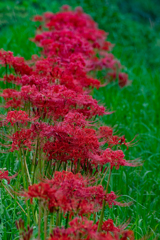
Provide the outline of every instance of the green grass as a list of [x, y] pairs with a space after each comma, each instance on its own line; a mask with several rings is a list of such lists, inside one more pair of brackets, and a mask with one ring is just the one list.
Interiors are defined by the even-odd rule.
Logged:
[[[101, 124], [111, 125], [120, 134], [124, 134], [129, 142], [137, 135], [138, 142], [131, 148], [125, 151], [126, 159], [131, 159], [140, 158], [143, 162], [143, 166], [135, 168], [124, 168], [114, 172], [111, 181], [110, 189], [122, 195], [122, 199], [126, 201], [134, 201], [132, 206], [124, 208], [116, 208], [106, 212], [106, 216], [116, 217], [117, 224], [130, 220], [129, 226], [135, 231], [136, 240], [148, 233], [153, 235], [147, 238], [152, 239], [160, 235], [160, 213], [159, 209], [160, 195], [160, 130], [159, 126], [160, 118], [159, 104], [160, 98], [160, 93], [159, 89], [160, 81], [159, 71], [160, 59], [159, 29], [157, 11], [145, 4], [145, 8], [141, 1], [139, 7], [142, 12], [154, 15], [155, 26], [150, 27], [149, 21], [145, 21], [146, 18], [138, 17], [133, 10], [126, 14], [127, 8], [126, 1], [122, 1], [120, 7], [120, 1], [107, 1], [108, 5], [102, 0], [97, 1], [91, 0], [68, 0], [67, 3], [74, 6], [81, 5], [87, 13], [91, 15], [98, 23], [101, 28], [110, 33], [108, 38], [111, 42], [116, 44], [113, 52], [125, 67], [125, 71], [129, 74], [129, 78], [133, 80], [131, 85], [122, 89], [119, 88], [117, 83], [110, 84], [103, 88], [94, 91], [93, 95], [108, 108], [116, 112], [111, 115], [100, 118]], [[65, 1], [60, 0], [51, 2], [49, 0], [42, 3], [36, 1], [21, 1], [16, 5], [13, 1], [8, 1], [1, 3], [0, 25], [1, 29], [0, 38], [0, 48], [7, 50], [13, 51], [15, 55], [20, 54], [28, 60], [32, 54], [37, 54], [39, 50], [29, 39], [34, 36], [35, 24], [28, 19], [34, 14], [41, 13], [47, 10], [56, 12]], [[3, 232], [3, 239], [15, 239], [15, 220], [18, 214], [19, 210], [15, 202], [10, 197], [6, 197], [4, 189], [1, 189], [0, 213], [1, 217], [0, 228], [0, 233]], [[6, 155], [0, 153], [0, 168], [6, 167], [12, 173], [17, 169], [15, 166], [16, 160], [12, 154]], [[133, 9], [136, 5], [131, 1]], [[4, 86], [0, 81], [2, 89]], [[152, 5], [150, 1], [144, 1], [147, 2]], [[1, 114], [3, 113], [3, 109], [1, 109]]]

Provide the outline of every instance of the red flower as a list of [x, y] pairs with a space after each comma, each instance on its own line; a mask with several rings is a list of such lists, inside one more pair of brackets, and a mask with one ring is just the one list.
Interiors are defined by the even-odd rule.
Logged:
[[129, 166], [134, 167], [138, 165], [135, 163], [129, 162], [131, 161], [126, 161], [124, 158], [124, 154], [122, 150], [118, 150], [114, 151], [109, 148], [107, 148], [103, 153], [101, 157], [102, 157], [102, 161], [105, 165], [105, 163], [110, 163], [111, 169], [115, 166], [116, 169], [119, 169], [119, 166]]
[[103, 222], [102, 227], [102, 231], [109, 232], [107, 231], [114, 232], [120, 232], [120, 229], [119, 228], [114, 226], [113, 221], [112, 219], [108, 219], [107, 221]]
[[39, 21], [39, 22], [43, 21], [43, 17], [39, 15], [37, 15], [33, 17], [32, 21]]
[[0, 182], [2, 179], [6, 179], [8, 182], [9, 183], [10, 183], [10, 179], [14, 178], [18, 175], [17, 174], [11, 175], [13, 176], [8, 176], [8, 171], [6, 171], [0, 170]]
[[26, 124], [29, 120], [30, 122], [30, 118], [29, 118], [27, 113], [26, 112], [21, 110], [17, 111], [16, 110], [14, 111], [9, 111], [7, 114], [6, 120], [8, 124], [10, 122], [13, 127], [15, 123], [20, 123], [24, 124], [24, 123]]
[[134, 235], [132, 231], [124, 230], [126, 231], [121, 231], [113, 225], [113, 220], [109, 219], [102, 224], [106, 227], [101, 231], [103, 232], [97, 232], [97, 224], [95, 224], [91, 221], [84, 217], [85, 218], [80, 218], [76, 217], [76, 218], [69, 222], [70, 227], [66, 229], [62, 228], [61, 229], [57, 227], [58, 228], [53, 229], [53, 234], [51, 234], [49, 240], [59, 240], [57, 239], [64, 240], [73, 240], [77, 239], [80, 240], [84, 239], [89, 240], [121, 240], [119, 239], [128, 240], [126, 239], [134, 240]]
[[4, 51], [2, 48], [0, 51], [0, 64], [5, 65], [5, 67], [8, 63], [10, 67], [13, 62], [14, 56], [13, 58], [13, 53], [9, 51]]
[[128, 147], [130, 143], [127, 143], [125, 137], [125, 136], [120, 137], [116, 135], [113, 135], [113, 129], [111, 127], [105, 126], [103, 126], [99, 128], [99, 135], [100, 133], [99, 137], [103, 137], [101, 138], [106, 141], [108, 144], [108, 146], [112, 146], [111, 147], [115, 145], [121, 145], [123, 144]]
[[19, 150], [19, 148], [24, 147], [24, 149], [29, 149], [30, 151], [33, 143], [34, 138], [35, 138], [34, 134], [31, 129], [21, 129], [21, 130], [16, 132], [10, 137], [12, 141], [12, 147], [10, 151]]
[[49, 189], [50, 187], [48, 183], [44, 183], [42, 182], [38, 184], [35, 184], [31, 186], [28, 187], [28, 191], [21, 194], [21, 195], [31, 199], [31, 203], [33, 198], [37, 198], [41, 200], [47, 200], [49, 199], [48, 194]]

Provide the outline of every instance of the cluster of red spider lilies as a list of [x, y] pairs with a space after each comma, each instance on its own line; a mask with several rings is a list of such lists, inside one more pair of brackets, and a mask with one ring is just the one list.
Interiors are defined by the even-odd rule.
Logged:
[[[90, 16], [84, 13], [79, 6], [73, 11], [66, 4], [59, 13], [55, 14], [48, 12], [40, 16], [35, 16], [33, 20], [39, 22], [36, 35], [32, 40], [41, 48], [41, 56], [33, 55], [31, 60], [26, 61], [23, 57], [15, 57], [12, 52], [0, 50], [0, 63], [4, 71], [3, 81], [11, 87], [3, 90], [1, 95], [5, 101], [4, 106], [8, 113], [1, 117], [1, 124], [5, 132], [3, 138], [6, 142], [2, 146], [1, 152], [5, 148], [17, 155], [18, 169], [16, 174], [10, 177], [7, 171], [0, 169], [0, 180], [7, 193], [14, 197], [2, 180], [7, 179], [9, 184], [16, 181], [10, 178], [18, 178], [19, 189], [18, 196], [26, 202], [23, 208], [17, 199], [17, 203], [24, 219], [17, 219], [16, 223], [21, 239], [28, 240], [33, 238], [55, 240], [59, 239], [63, 240], [84, 239], [105, 240], [134, 239], [133, 231], [125, 230], [127, 224], [116, 227], [111, 219], [107, 219], [105, 210], [115, 205], [126, 206], [130, 203], [122, 203], [118, 201], [118, 196], [113, 192], [109, 192], [109, 183], [114, 166], [118, 171], [120, 166], [137, 166], [137, 163], [125, 160], [123, 151], [119, 149], [122, 145], [129, 146], [124, 136], [114, 135], [112, 128], [107, 126], [98, 127], [97, 120], [100, 115], [110, 114], [89, 94], [94, 87], [98, 88], [112, 81], [117, 81], [122, 88], [128, 83], [128, 76], [121, 71], [121, 64], [110, 52], [112, 44], [106, 40], [107, 33], [99, 28]], [[103, 77], [100, 82], [96, 77], [97, 73], [103, 70]]]

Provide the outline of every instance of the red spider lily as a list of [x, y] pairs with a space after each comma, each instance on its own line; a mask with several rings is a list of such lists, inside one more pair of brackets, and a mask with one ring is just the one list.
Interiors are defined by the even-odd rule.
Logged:
[[29, 66], [28, 65], [25, 61], [26, 60], [22, 57], [14, 57], [12, 65], [14, 69], [16, 74], [27, 75], [31, 75], [32, 73], [32, 68]]
[[19, 221], [16, 221], [16, 226], [19, 231], [20, 231], [20, 234], [23, 240], [27, 240], [31, 239], [31, 237], [33, 233], [33, 227], [26, 226], [28, 227], [26, 229], [24, 226], [24, 222], [21, 218]]
[[[49, 30], [37, 35], [33, 41], [34, 41], [42, 47], [43, 47], [43, 53], [48, 57], [55, 58], [55, 56], [61, 57], [61, 63], [65, 57], [65, 59], [69, 58], [75, 54], [81, 53], [85, 63], [87, 71], [106, 68], [111, 70], [108, 76], [112, 76], [112, 80], [116, 80], [116, 74], [114, 77], [114, 73], [117, 72], [118, 67], [118, 73], [121, 67], [120, 63], [115, 59], [113, 55], [106, 52], [111, 49], [112, 45], [111, 43], [106, 41], [107, 34], [104, 30], [99, 30], [96, 23], [80, 8], [75, 9], [75, 11], [71, 11], [69, 7], [67, 6], [65, 11], [55, 14], [47, 13], [43, 15], [44, 21]], [[128, 82], [128, 76], [124, 73], [119, 73], [119, 84], [121, 87], [126, 85]], [[97, 58], [95, 53], [98, 48], [100, 58]]]
[[12, 146], [10, 150], [11, 152], [15, 150], [19, 150], [20, 148], [24, 148], [25, 150], [27, 149], [31, 150], [32, 144], [33, 146], [33, 141], [35, 138], [35, 137], [32, 131], [30, 130], [32, 129], [22, 129], [16, 132], [11, 136], [10, 137], [12, 141]]
[[9, 82], [13, 82], [14, 84], [18, 84], [20, 82], [21, 78], [18, 76], [12, 75], [14, 74], [10, 74], [8, 75], [3, 77], [3, 81], [5, 82], [5, 81]]
[[108, 143], [108, 145], [112, 147], [112, 146], [117, 145], [122, 145], [122, 144], [128, 147], [130, 143], [127, 143], [125, 137], [125, 136], [120, 137], [116, 135], [113, 135], [113, 129], [111, 127], [105, 126], [103, 126], [99, 128], [99, 131], [100, 137]]
[[[99, 147], [100, 145], [97, 138], [94, 130], [93, 129], [81, 128], [77, 128], [70, 126], [65, 125], [61, 127], [54, 127], [55, 132], [60, 133], [60, 135], [55, 136], [54, 140], [47, 141], [44, 145], [43, 149], [46, 154], [48, 158], [48, 160], [55, 159], [56, 159], [62, 162], [66, 162], [68, 160], [72, 161], [76, 164], [80, 158], [81, 165], [82, 164], [84, 164], [85, 160], [89, 158], [89, 156], [90, 152], [94, 152], [99, 151]], [[59, 136], [63, 136], [64, 137], [59, 137]]]
[[114, 72], [111, 72], [108, 74], [110, 78], [110, 82], [111, 81], [118, 79], [119, 86], [122, 87], [123, 87], [129, 84], [130, 83], [132, 82], [128, 80], [128, 75], [125, 73], [123, 73], [121, 72], [117, 74], [114, 70]]
[[121, 204], [114, 200], [118, 197], [112, 192], [106, 195], [102, 186], [88, 186], [88, 181], [79, 174], [74, 175], [73, 173], [69, 172], [61, 171], [63, 172], [55, 172], [54, 178], [50, 180], [46, 180], [43, 182], [29, 186], [28, 191], [21, 194], [24, 196], [31, 199], [36, 198], [47, 202], [50, 211], [53, 211], [59, 208], [66, 212], [70, 211], [72, 213], [76, 213], [82, 216], [85, 214], [92, 213], [99, 210], [102, 206], [103, 200], [104, 198], [111, 208], [111, 204], [117, 205]]
[[13, 90], [7, 90], [9, 89], [4, 90], [1, 96], [3, 96], [6, 101], [5, 107], [8, 108], [12, 107], [13, 108], [18, 108], [24, 105], [26, 101], [30, 101], [31, 106], [40, 110], [42, 119], [44, 115], [50, 117], [48, 116], [54, 116], [55, 121], [58, 117], [63, 117], [71, 110], [75, 108], [77, 112], [82, 113], [88, 118], [90, 118], [97, 115], [110, 114], [109, 112], [105, 112], [105, 108], [103, 106], [99, 106], [97, 101], [92, 98], [91, 96], [82, 94], [76, 94], [76, 91], [69, 90], [65, 87], [59, 85], [49, 86], [44, 89], [40, 91], [37, 89], [35, 85], [31, 86], [27, 85], [22, 87], [20, 92]]
[[32, 71], [32, 68], [28, 66], [25, 62], [24, 58], [22, 57], [14, 57], [12, 52], [8, 51], [4, 51], [2, 48], [0, 51], [0, 64], [4, 65], [5, 67], [8, 64], [10, 68], [13, 67], [15, 71], [16, 74], [23, 74], [21, 75], [25, 74], [30, 75]]
[[62, 228], [63, 229], [57, 228], [53, 229], [53, 234], [51, 234], [49, 240], [55, 240], [59, 239], [64, 240], [71, 240], [75, 239], [80, 240], [84, 239], [91, 240], [121, 240], [119, 239], [126, 240], [132, 240], [134, 239], [134, 235], [132, 231], [127, 231], [129, 230], [122, 231], [118, 228], [114, 227], [113, 222], [111, 219], [107, 220], [105, 223], [110, 222], [110, 227], [107, 227], [107, 229], [103, 229], [101, 233], [97, 232], [97, 225], [85, 218], [79, 219], [81, 218], [75, 218], [70, 222], [69, 223], [70, 227], [66, 229]]
[[[90, 16], [84, 13], [82, 8], [78, 7], [73, 12], [68, 5], [62, 7], [62, 12], [56, 14], [46, 13], [42, 16], [36, 15], [32, 20], [42, 22], [33, 41], [43, 49], [41, 57], [33, 55], [31, 60], [27, 61], [22, 57], [15, 57], [12, 52], [0, 51], [0, 64], [6, 68], [6, 73], [3, 80], [16, 84], [15, 88], [21, 90], [5, 89], [1, 95], [5, 100], [5, 108], [12, 110], [7, 113], [6, 122], [15, 125], [16, 132], [9, 136], [12, 142], [11, 151], [18, 150], [23, 151], [25, 169], [30, 183], [31, 168], [35, 170], [32, 177], [36, 179], [40, 161], [44, 160], [42, 167], [47, 176], [53, 179], [44, 179], [40, 182], [29, 186], [27, 191], [19, 194], [32, 201], [34, 197], [50, 209], [44, 215], [53, 212], [67, 214], [66, 225], [68, 225], [68, 215], [71, 219], [74, 215], [79, 216], [69, 223], [70, 227], [66, 229], [55, 228], [49, 240], [61, 239], [66, 240], [80, 239], [111, 240], [125, 240], [134, 238], [133, 232], [114, 226], [112, 218], [102, 223], [102, 231], [98, 232], [98, 225], [86, 219], [86, 216], [90, 217], [103, 207], [105, 202], [110, 208], [114, 205], [125, 206], [129, 204], [118, 202], [114, 192], [106, 193], [101, 185], [94, 186], [93, 179], [87, 179], [94, 176], [100, 172], [105, 172], [108, 167], [117, 169], [121, 166], [138, 166], [124, 159], [124, 153], [120, 150], [115, 151], [110, 148], [116, 145], [124, 145], [129, 146], [124, 136], [121, 137], [113, 134], [113, 130], [109, 127], [102, 127], [98, 130], [92, 119], [98, 115], [111, 114], [88, 94], [94, 87], [98, 88], [102, 85], [95, 77], [98, 70], [106, 69], [105, 79], [109, 82], [117, 79], [121, 88], [129, 83], [127, 74], [120, 72], [122, 67], [119, 61], [109, 52], [113, 46], [110, 42], [106, 41], [107, 33], [99, 28]], [[8, 171], [0, 172], [0, 179], [6, 178], [9, 182], [13, 176], [9, 177]], [[33, 231], [29, 226], [22, 238], [29, 239]], [[28, 160], [30, 155], [34, 157], [28, 166]], [[40, 223], [41, 211], [39, 211], [39, 232], [40, 237]], [[68, 171], [58, 172], [55, 170], [64, 168]], [[103, 150], [106, 142], [109, 148]], [[22, 150], [33, 151], [29, 154]], [[35, 121], [39, 117], [39, 121]]]
[[125, 230], [122, 232], [122, 236], [121, 240], [125, 240], [129, 239], [130, 240], [134, 240], [135, 238], [134, 239], [134, 235], [133, 231], [129, 230]]
[[115, 166], [116, 169], [119, 169], [119, 166], [128, 166], [135, 167], [138, 165], [135, 163], [133, 163], [125, 160], [124, 158], [124, 154], [122, 150], [118, 150], [114, 151], [109, 148], [107, 148], [103, 153], [101, 157], [102, 157], [102, 162], [105, 163], [110, 163], [111, 169]]
[[17, 111], [10, 111], [7, 113], [6, 122], [8, 123], [10, 122], [13, 127], [15, 123], [18, 123], [27, 124], [28, 121], [31, 121], [30, 118], [29, 118], [27, 113], [21, 110]]
[[101, 152], [101, 154], [92, 154], [91, 152], [90, 156], [91, 162], [94, 166], [99, 166], [97, 165], [103, 166], [109, 163], [112, 170], [113, 166], [114, 167], [118, 170], [120, 166], [127, 166], [134, 167], [142, 165], [137, 161], [135, 160], [129, 161], [131, 160], [125, 160], [124, 158], [124, 154], [122, 150], [118, 150], [114, 151], [109, 148], [107, 148], [107, 149]]
[[120, 229], [119, 228], [114, 226], [113, 221], [112, 219], [108, 219], [107, 221], [103, 222], [102, 227], [102, 231], [109, 232], [120, 232]]
[[[70, 161], [74, 163], [74, 169], [71, 169], [76, 172], [76, 169], [79, 161], [80, 165], [79, 171], [83, 170], [88, 171], [92, 174], [92, 170], [95, 166], [102, 165], [100, 166], [110, 163], [112, 169], [115, 166], [117, 170], [121, 166], [137, 166], [137, 164], [125, 160], [123, 152], [120, 150], [115, 151], [108, 148], [102, 151], [100, 147], [106, 142], [99, 142], [99, 138], [104, 137], [108, 142], [106, 143], [110, 144], [113, 139], [112, 130], [109, 128], [105, 127], [103, 133], [100, 128], [101, 135], [97, 135], [96, 131], [89, 127], [93, 127], [86, 119], [83, 114], [77, 113], [76, 111], [72, 111], [67, 114], [62, 122], [52, 126], [46, 123], [39, 123], [37, 122], [33, 123], [29, 129], [21, 129], [13, 134], [11, 137], [12, 141], [12, 147], [11, 151], [18, 149], [23, 146], [26, 150], [26, 146], [30, 150], [36, 138], [40, 136], [40, 147], [46, 155], [48, 161], [59, 162], [61, 163]], [[118, 140], [117, 144], [121, 144]]]
[[0, 170], [0, 182], [2, 179], [6, 179], [8, 182], [9, 183], [11, 182], [9, 181], [17, 176], [17, 173], [11, 176], [8, 176], [8, 171], [6, 171]]
[[24, 192], [23, 195], [24, 196], [28, 199], [29, 198], [31, 199], [31, 203], [33, 198], [37, 198], [41, 200], [47, 200], [48, 198], [48, 192], [50, 188], [49, 184], [48, 183], [44, 183], [42, 182], [38, 184], [35, 184], [31, 186], [28, 187], [28, 192]]
[[13, 89], [4, 89], [2, 94], [0, 94], [0, 96], [2, 96], [5, 100], [6, 101], [5, 108], [11, 108], [9, 107], [16, 109], [22, 106], [22, 102], [19, 95], [19, 92]]
[[68, 5], [64, 5], [61, 7], [61, 11], [62, 11], [66, 12], [71, 10], [71, 7]]
[[5, 65], [6, 67], [7, 63], [10, 67], [12, 63], [14, 58], [13, 55], [13, 53], [9, 51], [4, 51], [2, 48], [0, 51], [0, 64]]
[[43, 21], [43, 17], [39, 15], [37, 15], [33, 17], [32, 21], [39, 21], [39, 22]]

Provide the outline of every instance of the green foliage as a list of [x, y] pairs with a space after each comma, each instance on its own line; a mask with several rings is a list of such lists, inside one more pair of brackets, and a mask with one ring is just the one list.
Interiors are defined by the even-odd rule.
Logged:
[[[100, 118], [102, 122], [113, 127], [120, 133], [125, 135], [129, 142], [138, 134], [134, 142], [138, 141], [134, 146], [125, 152], [127, 159], [139, 158], [143, 160], [143, 166], [133, 169], [123, 168], [119, 173], [115, 172], [111, 180], [111, 189], [116, 192], [120, 189], [122, 190], [118, 193], [122, 195], [124, 200], [133, 201], [134, 204], [127, 208], [121, 209], [117, 207], [112, 211], [106, 213], [106, 217], [111, 216], [118, 215], [117, 221], [118, 225], [125, 221], [130, 220], [129, 226], [136, 232], [136, 240], [148, 233], [152, 236], [148, 239], [153, 239], [160, 234], [160, 212], [158, 211], [160, 199], [160, 133], [159, 122], [160, 118], [159, 103], [160, 96], [159, 89], [160, 78], [159, 73], [160, 60], [159, 27], [158, 23], [159, 19], [158, 14], [160, 7], [159, 1], [140, 1], [136, 0], [128, 1], [111, 0], [107, 1], [101, 0], [68, 0], [67, 4], [74, 6], [81, 5], [86, 13], [90, 14], [98, 23], [100, 27], [109, 33], [108, 40], [116, 44], [113, 52], [126, 68], [132, 83], [130, 86], [121, 89], [114, 83], [93, 92], [94, 96], [108, 108], [116, 112], [111, 115]], [[13, 51], [15, 55], [22, 55], [28, 60], [32, 54], [37, 54], [39, 50], [34, 43], [28, 40], [34, 36], [35, 23], [31, 23], [30, 18], [36, 14], [40, 14], [45, 11], [51, 11], [56, 12], [60, 6], [67, 2], [62, 0], [56, 1], [23, 0], [19, 1], [8, 1], [0, 2], [0, 26], [1, 30], [0, 37], [1, 49]], [[10, 197], [6, 197], [4, 190], [0, 189], [0, 225], [0, 234], [4, 234], [2, 239], [15, 239], [15, 220], [19, 211], [17, 204]], [[0, 153], [0, 168], [6, 167], [12, 174], [15, 170], [16, 162], [12, 154], [5, 154]], [[153, 27], [149, 23], [149, 19], [154, 22]], [[0, 81], [0, 87], [4, 86]], [[6, 222], [8, 218], [10, 221]]]

